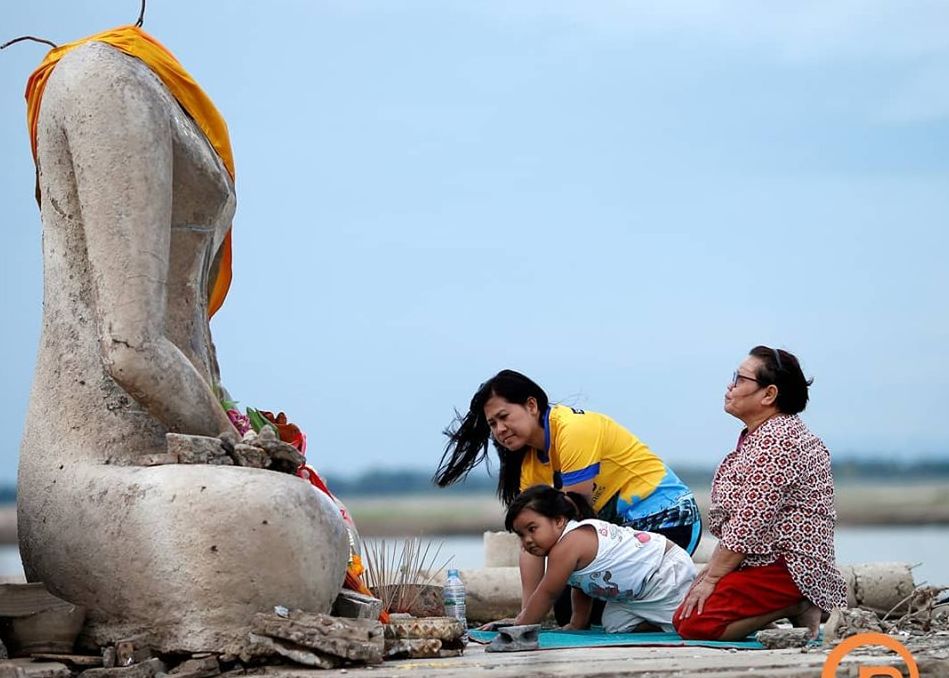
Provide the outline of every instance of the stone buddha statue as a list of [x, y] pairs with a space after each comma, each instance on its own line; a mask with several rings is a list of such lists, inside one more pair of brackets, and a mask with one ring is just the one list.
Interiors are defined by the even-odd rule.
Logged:
[[218, 370], [208, 322], [208, 281], [237, 204], [231, 178], [205, 136], [152, 70], [140, 60], [95, 40], [76, 47], [63, 56], [46, 83], [36, 131], [38, 180], [43, 225], [44, 305], [42, 333], [20, 458], [18, 486], [18, 529], [24, 569], [29, 581], [44, 581], [51, 592], [88, 609], [85, 642], [101, 644], [146, 631], [163, 651], [236, 651], [244, 644], [252, 615], [280, 605], [327, 613], [344, 579], [349, 546], [345, 526], [333, 501], [296, 476], [250, 467], [172, 464], [144, 467], [142, 460], [165, 452], [167, 432], [215, 437], [235, 432], [214, 391]]

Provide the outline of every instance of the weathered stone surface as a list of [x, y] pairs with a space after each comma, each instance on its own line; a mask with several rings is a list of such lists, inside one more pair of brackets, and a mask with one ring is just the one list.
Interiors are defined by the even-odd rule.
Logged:
[[885, 614], [892, 610], [899, 614], [906, 610], [906, 604], [915, 587], [910, 563], [898, 562], [875, 562], [853, 565], [852, 567], [854, 586], [854, 597], [857, 605]]
[[50, 593], [43, 582], [35, 582], [22, 584], [6, 583], [0, 585], [0, 617], [20, 617], [29, 616], [50, 609], [60, 607], [70, 607], [71, 603]]
[[80, 678], [152, 678], [160, 673], [165, 673], [166, 668], [163, 662], [156, 658], [151, 658], [143, 662], [125, 667], [103, 668], [95, 668], [84, 671], [80, 674]]
[[529, 625], [515, 625], [497, 628], [498, 634], [485, 649], [486, 652], [513, 652], [539, 650], [539, 623]]
[[269, 427], [263, 427], [251, 444], [264, 450], [271, 459], [270, 469], [290, 473], [294, 473], [305, 461], [305, 457], [294, 447], [278, 439], [273, 429]]
[[382, 610], [382, 600], [344, 588], [334, 602], [332, 614], [339, 617], [378, 620]]
[[823, 644], [830, 644], [859, 633], [872, 632], [886, 632], [880, 621], [879, 617], [874, 612], [857, 608], [836, 609], [831, 612], [823, 630]]
[[441, 641], [452, 641], [457, 640], [465, 634], [465, 626], [460, 620], [448, 617], [431, 617], [425, 618], [391, 619], [389, 623], [384, 625], [386, 639], [437, 639]]
[[62, 663], [71, 667], [84, 668], [103, 667], [103, 658], [98, 655], [81, 655], [65, 654], [43, 653], [33, 653], [31, 656], [34, 661], [46, 661]]
[[176, 433], [166, 433], [167, 454], [178, 458], [181, 464], [200, 464], [219, 463], [220, 458], [227, 458], [227, 452], [219, 438], [195, 435], [187, 435]]
[[469, 623], [486, 622], [517, 615], [521, 608], [521, 587], [520, 574], [517, 567], [494, 567], [461, 571], [461, 575], [466, 587], [466, 612]]
[[501, 567], [517, 567], [521, 548], [520, 539], [515, 534], [504, 531], [485, 531], [483, 534], [484, 564], [486, 568]]
[[39, 181], [44, 229], [44, 296], [42, 334], [21, 448], [17, 495], [20, 550], [27, 580], [45, 581], [56, 594], [90, 610], [81, 641], [102, 646], [146, 629], [156, 630], [156, 652], [242, 652], [252, 616], [277, 604], [322, 612], [329, 610], [344, 579], [349, 539], [337, 507], [300, 478], [251, 468], [189, 464], [140, 465], [141, 458], [167, 453], [166, 433], [211, 437], [233, 429], [213, 389], [221, 381], [207, 317], [208, 285], [236, 206], [232, 179], [198, 127], [144, 63], [100, 42], [88, 42], [66, 53], [48, 78], [37, 125]]
[[67, 666], [58, 662], [41, 661], [37, 662], [27, 659], [11, 659], [0, 661], [0, 678], [69, 678], [72, 674]]
[[232, 456], [236, 465], [245, 467], [256, 468], [267, 468], [271, 463], [268, 455], [261, 449], [255, 446], [239, 443], [233, 447]]
[[305, 647], [289, 641], [251, 634], [253, 641], [259, 646], [265, 648], [272, 653], [303, 665], [323, 669], [331, 669], [336, 668], [342, 664], [344, 660], [340, 657], [324, 654], [311, 648]]
[[811, 640], [809, 630], [805, 628], [788, 628], [786, 629], [771, 629], [759, 631], [756, 636], [757, 640], [768, 649], [779, 649], [803, 647]]
[[116, 652], [114, 646], [107, 646], [102, 649], [102, 666], [105, 668], [112, 668], [116, 666]]
[[144, 466], [154, 466], [170, 464], [178, 464], [180, 461], [177, 455], [173, 453], [165, 452], [167, 453], [151, 454], [143, 455], [136, 460], [139, 465]]
[[290, 612], [288, 619], [271, 614], [256, 614], [253, 620], [253, 629], [256, 634], [290, 642], [308, 649], [350, 660], [377, 663], [382, 661], [384, 646], [383, 626], [379, 621], [360, 619], [345, 619], [322, 614], [315, 614], [295, 610]]
[[209, 678], [217, 675], [221, 673], [219, 662], [216, 656], [208, 656], [200, 658], [193, 658], [180, 664], [170, 671], [168, 675], [174, 675], [180, 678]]

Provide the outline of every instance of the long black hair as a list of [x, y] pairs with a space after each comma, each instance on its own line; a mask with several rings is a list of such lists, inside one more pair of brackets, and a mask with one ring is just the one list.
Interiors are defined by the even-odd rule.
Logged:
[[[445, 487], [464, 479], [472, 469], [486, 459], [490, 430], [484, 411], [484, 406], [491, 397], [498, 396], [513, 404], [525, 405], [529, 398], [534, 398], [538, 404], [540, 424], [549, 406], [548, 396], [538, 384], [519, 372], [504, 369], [480, 386], [471, 400], [467, 414], [463, 416], [456, 412], [455, 420], [444, 432], [449, 439], [433, 481], [440, 487]], [[528, 448], [524, 447], [518, 450], [508, 450], [494, 440], [500, 464], [497, 495], [505, 505], [511, 505], [520, 490], [521, 465]]]
[[521, 512], [528, 509], [552, 519], [563, 517], [569, 520], [580, 520], [595, 517], [594, 511], [585, 497], [577, 492], [565, 492], [546, 485], [535, 485], [520, 493], [509, 506], [505, 519], [505, 527], [508, 532], [513, 532], [513, 522]]
[[813, 383], [813, 379], [807, 379], [804, 375], [797, 357], [786, 350], [759, 345], [751, 349], [749, 355], [759, 358], [761, 364], [756, 371], [756, 378], [759, 384], [764, 386], [773, 385], [777, 386], [778, 393], [775, 403], [779, 411], [785, 414], [796, 414], [804, 410], [809, 399], [809, 386]]

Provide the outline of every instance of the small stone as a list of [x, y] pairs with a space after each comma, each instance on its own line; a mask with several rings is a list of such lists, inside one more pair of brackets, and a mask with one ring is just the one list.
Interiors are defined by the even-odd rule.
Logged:
[[255, 446], [242, 443], [234, 445], [232, 456], [237, 466], [256, 468], [267, 468], [271, 462], [270, 458], [264, 450]]
[[109, 646], [102, 649], [102, 666], [105, 668], [112, 668], [116, 666], [116, 654], [114, 646]]
[[226, 452], [220, 439], [204, 436], [167, 433], [166, 438], [167, 452], [172, 455], [176, 455], [181, 464], [203, 464], [218, 463], [221, 458], [227, 459], [229, 463], [232, 463]]
[[382, 601], [377, 598], [359, 593], [348, 589], [342, 589], [334, 602], [332, 611], [333, 615], [339, 617], [365, 619], [378, 619], [382, 610]]
[[241, 442], [241, 439], [235, 431], [226, 431], [219, 436], [225, 451], [229, 452], [233, 450], [235, 446]]

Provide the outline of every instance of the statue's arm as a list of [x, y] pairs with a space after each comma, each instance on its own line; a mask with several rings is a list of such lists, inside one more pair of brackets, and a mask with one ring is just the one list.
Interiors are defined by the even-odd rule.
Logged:
[[133, 79], [105, 78], [90, 74], [74, 94], [76, 101], [64, 121], [74, 171], [96, 301], [100, 354], [107, 373], [171, 431], [212, 436], [233, 429], [211, 387], [188, 359], [165, 335], [166, 285], [169, 268], [172, 205], [173, 147], [167, 104], [146, 84]]

